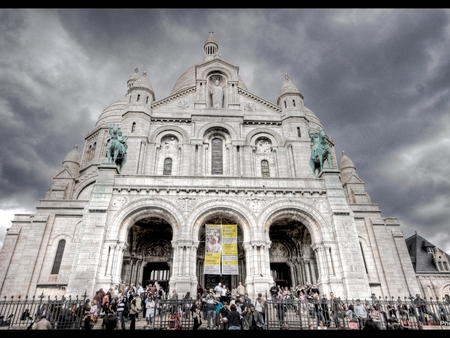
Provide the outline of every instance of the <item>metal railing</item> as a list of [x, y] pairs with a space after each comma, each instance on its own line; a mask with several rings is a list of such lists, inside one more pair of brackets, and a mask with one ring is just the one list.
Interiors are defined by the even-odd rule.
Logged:
[[[349, 329], [350, 318], [345, 314], [350, 305], [356, 306], [356, 299], [339, 299], [341, 307], [336, 311], [332, 309], [332, 305], [330, 299], [317, 301], [309, 300], [302, 304], [297, 298], [289, 297], [284, 300], [265, 295], [266, 303], [265, 320], [268, 330], [282, 330], [288, 328], [292, 330], [301, 330], [316, 329], [321, 319], [329, 329]], [[72, 298], [54, 298], [41, 296], [29, 298], [13, 297], [0, 300], [0, 329], [27, 329], [40, 314], [43, 308], [46, 308], [47, 318], [51, 323], [54, 329], [65, 330], [77, 330], [84, 329], [83, 313], [81, 311], [88, 295]], [[427, 312], [419, 311], [413, 298], [395, 299], [372, 298], [361, 299], [361, 303], [368, 308], [372, 305], [376, 305], [380, 313], [380, 324], [382, 330], [390, 329], [388, 322], [393, 315], [398, 321], [404, 313], [411, 323], [413, 329], [419, 330], [436, 326], [446, 326], [450, 328], [450, 302], [430, 299], [424, 299], [422, 304], [426, 307]], [[191, 301], [163, 299], [157, 299], [152, 322], [146, 329], [163, 330], [171, 329], [172, 320], [171, 315], [178, 312], [180, 330], [192, 330], [194, 323], [190, 309]], [[202, 322], [207, 322], [206, 311], [201, 310]], [[242, 329], [249, 329], [245, 319], [242, 322]], [[138, 315], [143, 318], [145, 310]], [[404, 308], [399, 308], [400, 300]], [[119, 322], [117, 328], [122, 327]], [[219, 328], [224, 328], [222, 323]], [[145, 307], [144, 301], [141, 307]]]

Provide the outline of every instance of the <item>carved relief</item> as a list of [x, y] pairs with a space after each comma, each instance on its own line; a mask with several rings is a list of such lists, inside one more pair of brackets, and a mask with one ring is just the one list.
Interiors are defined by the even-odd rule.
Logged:
[[188, 102], [183, 100], [184, 101], [180, 101], [178, 104], [178, 107], [182, 109], [184, 109], [189, 108], [189, 104]]
[[148, 248], [147, 255], [151, 256], [166, 257], [170, 257], [172, 249], [170, 245], [167, 241], [163, 241], [159, 240], [152, 243], [151, 247]]
[[256, 110], [256, 105], [253, 103], [246, 103], [244, 107], [244, 110], [252, 111]]
[[176, 152], [178, 144], [178, 140], [173, 136], [167, 136], [169, 137], [165, 137], [162, 141], [162, 150], [166, 151], [168, 153]]
[[260, 212], [266, 207], [267, 203], [265, 199], [257, 198], [251, 198], [245, 200], [245, 204], [254, 212]]
[[112, 205], [114, 207], [121, 207], [126, 203], [127, 199], [124, 197], [118, 197], [113, 200]]
[[284, 245], [278, 242], [272, 242], [272, 244], [270, 248], [270, 256], [275, 258], [276, 257], [286, 257], [287, 259], [288, 253], [288, 252]]
[[272, 146], [271, 142], [268, 138], [264, 137], [262, 137], [258, 139], [256, 143], [256, 148], [255, 150], [256, 154], [270, 154], [272, 151]]

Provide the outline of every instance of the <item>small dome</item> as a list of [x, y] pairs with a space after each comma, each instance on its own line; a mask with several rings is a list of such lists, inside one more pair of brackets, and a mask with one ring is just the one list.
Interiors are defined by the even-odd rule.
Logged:
[[148, 89], [153, 92], [153, 88], [147, 76], [146, 72], [145, 71], [141, 77], [140, 77], [134, 82], [133, 89], [140, 88]]
[[204, 45], [205, 46], [210, 43], [213, 43], [217, 45], [218, 47], [217, 41], [213, 35], [211, 33], [207, 38]]
[[73, 149], [69, 152], [62, 163], [71, 162], [77, 164], [81, 163], [80, 162], [80, 158], [79, 154], [77, 150], [78, 149], [78, 145], [75, 145]]
[[344, 151], [342, 151], [342, 155], [343, 155], [340, 161], [340, 162], [339, 166], [341, 170], [348, 169], [352, 169], [353, 171], [356, 169], [354, 164], [350, 158], [346, 155]]
[[298, 89], [292, 82], [289, 78], [290, 77], [286, 74], [285, 76], [285, 80], [280, 91], [279, 97], [280, 97], [285, 94], [300, 94], [300, 93]]
[[135, 72], [129, 77], [128, 82], [133, 81], [133, 82], [137, 80], [139, 77], [138, 72], [138, 68], [135, 68]]
[[116, 101], [108, 106], [99, 117], [97, 123], [96, 122], [96, 127], [102, 125], [106, 125], [110, 123], [116, 123], [121, 120], [123, 112], [123, 110], [128, 103], [128, 101], [126, 97], [124, 98]]
[[303, 111], [304, 111], [306, 117], [309, 123], [309, 128], [312, 130], [317, 130], [323, 127], [320, 121], [317, 117], [309, 108], [305, 107], [304, 107]]

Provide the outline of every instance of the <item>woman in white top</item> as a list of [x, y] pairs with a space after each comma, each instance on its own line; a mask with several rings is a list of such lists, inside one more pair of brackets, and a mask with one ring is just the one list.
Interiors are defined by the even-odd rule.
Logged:
[[146, 305], [146, 314], [147, 324], [152, 324], [155, 312], [156, 302], [155, 304], [154, 296], [150, 295], [147, 300]]

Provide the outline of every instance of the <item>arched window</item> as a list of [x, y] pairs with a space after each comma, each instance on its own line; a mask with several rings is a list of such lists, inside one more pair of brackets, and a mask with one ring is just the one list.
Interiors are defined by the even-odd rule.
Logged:
[[137, 97], [137, 102], [141, 101], [140, 100], [140, 94], [138, 94]]
[[293, 107], [297, 107], [296, 106], [295, 100], [292, 100], [293, 106]]
[[53, 265], [51, 272], [51, 274], [58, 274], [59, 272], [62, 260], [66, 242], [64, 239], [59, 241], [58, 246], [55, 257]]
[[164, 160], [164, 164], [163, 175], [171, 175], [172, 171], [172, 160], [171, 158], [167, 158]]
[[297, 127], [297, 133], [298, 137], [301, 137], [301, 132], [299, 127]]
[[263, 178], [266, 178], [270, 177], [269, 164], [270, 163], [266, 160], [262, 160], [261, 163], [261, 173]]
[[222, 140], [218, 138], [214, 138], [212, 141], [211, 158], [212, 163], [211, 161], [212, 174], [223, 174], [223, 144]]
[[285, 108], [287, 108], [287, 104], [285, 100], [284, 103]]
[[133, 121], [132, 126], [131, 132], [134, 133], [136, 128], [136, 122], [134, 122]]

